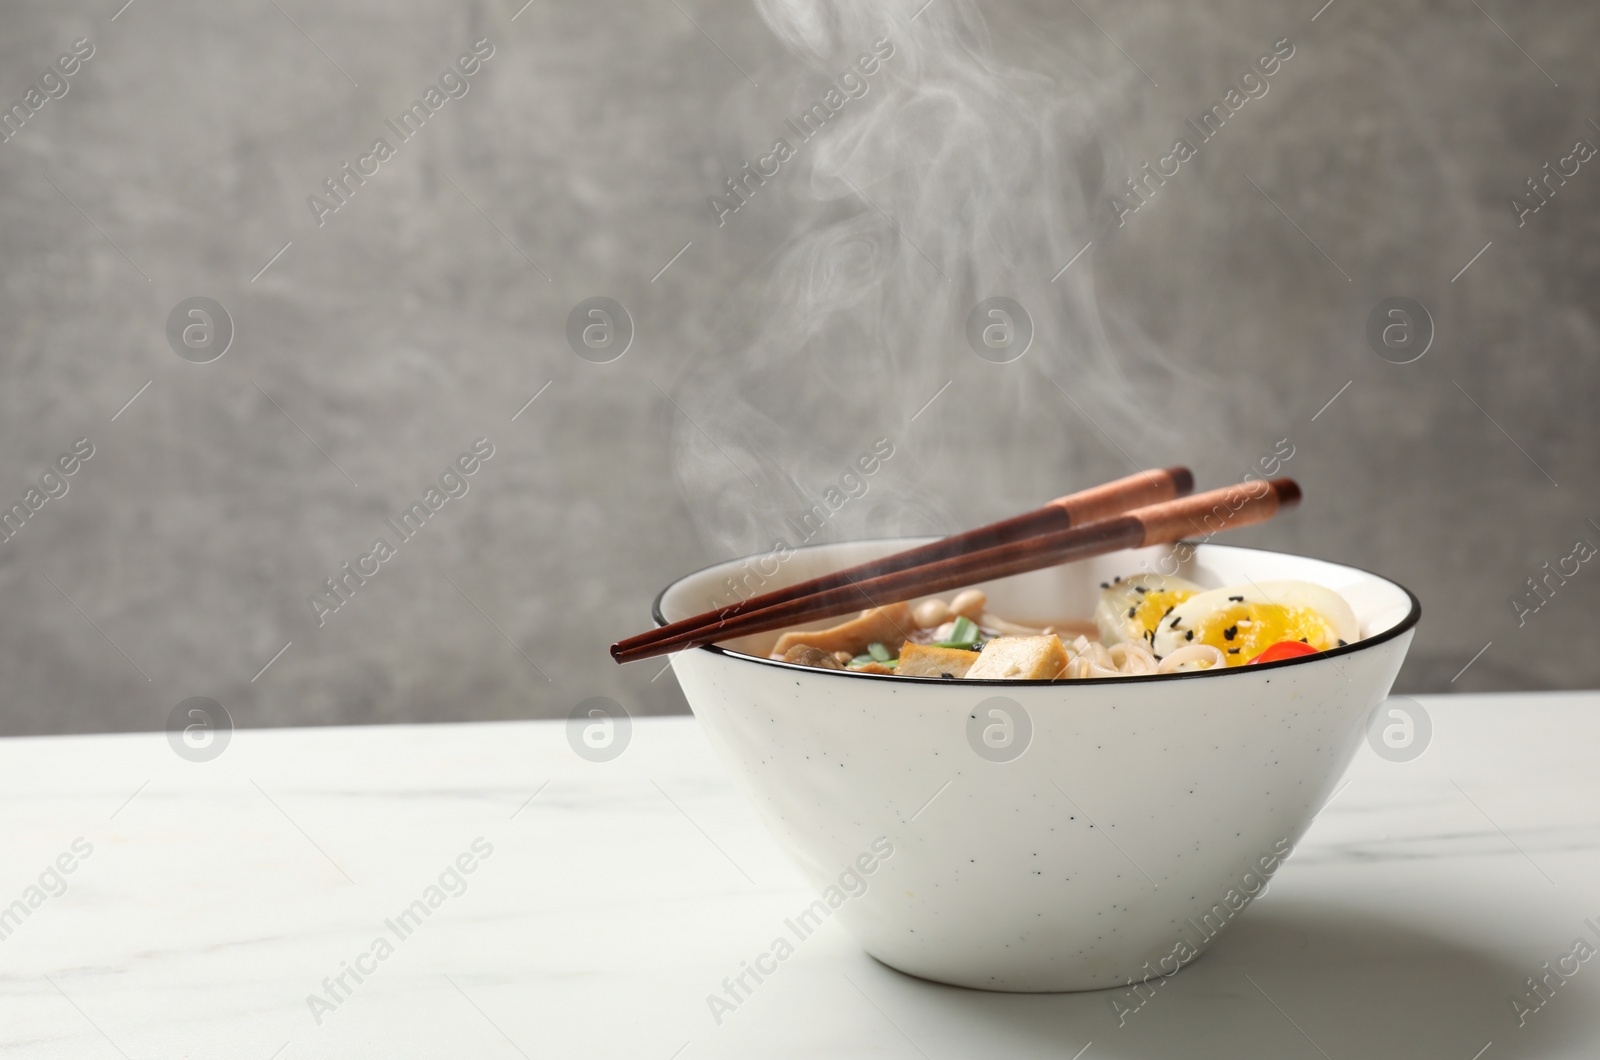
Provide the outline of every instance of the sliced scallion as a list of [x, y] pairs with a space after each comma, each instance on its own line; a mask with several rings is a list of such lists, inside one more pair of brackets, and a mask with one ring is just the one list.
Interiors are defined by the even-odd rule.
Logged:
[[936, 647], [968, 649], [979, 639], [980, 633], [979, 627], [971, 620], [963, 615], [955, 620], [950, 636], [946, 640], [934, 643]]

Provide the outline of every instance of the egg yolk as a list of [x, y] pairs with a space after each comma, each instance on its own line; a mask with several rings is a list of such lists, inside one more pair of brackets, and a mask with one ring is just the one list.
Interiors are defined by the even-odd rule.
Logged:
[[1148, 643], [1164, 617], [1180, 603], [1195, 595], [1196, 590], [1173, 589], [1175, 590], [1152, 590], [1139, 595], [1140, 602], [1134, 607], [1129, 619], [1136, 624], [1143, 638]]
[[1274, 644], [1283, 641], [1302, 641], [1319, 650], [1327, 650], [1338, 645], [1338, 638], [1332, 626], [1317, 612], [1308, 608], [1294, 608], [1268, 603], [1234, 603], [1207, 616], [1193, 632], [1193, 643], [1204, 643], [1223, 650], [1227, 666], [1241, 666]]

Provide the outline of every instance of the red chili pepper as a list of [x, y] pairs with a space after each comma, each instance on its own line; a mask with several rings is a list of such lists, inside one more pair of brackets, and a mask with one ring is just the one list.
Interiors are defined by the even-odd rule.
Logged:
[[1319, 650], [1302, 641], [1281, 641], [1272, 645], [1267, 649], [1255, 657], [1249, 660], [1249, 664], [1274, 662], [1318, 653]]

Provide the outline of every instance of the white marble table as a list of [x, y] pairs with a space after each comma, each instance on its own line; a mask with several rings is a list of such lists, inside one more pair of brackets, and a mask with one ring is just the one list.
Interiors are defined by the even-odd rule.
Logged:
[[[1600, 694], [1425, 698], [1435, 732], [1423, 757], [1397, 765], [1363, 749], [1347, 779], [1265, 895], [1208, 951], [1119, 1024], [1109, 993], [1021, 996], [967, 992], [907, 978], [864, 957], [836, 924], [826, 925], [718, 1026], [705, 999], [760, 952], [811, 898], [732, 786], [691, 718], [637, 720], [625, 753], [601, 765], [575, 755], [559, 722], [238, 732], [221, 757], [204, 764], [179, 759], [162, 734], [0, 740], [0, 908], [33, 898], [37, 907], [0, 925], [0, 1053], [9, 1058], [615, 1057], [695, 1060], [712, 1057], [1149, 1057], [1422, 1058], [1593, 1057], [1600, 1054], [1600, 961], [1568, 961], [1577, 971], [1520, 1025], [1509, 1004], [1584, 939], [1600, 950]], [[446, 877], [426, 918], [387, 927], [461, 858], [473, 871]], [[346, 989], [314, 1016], [307, 998], [344, 971]]]

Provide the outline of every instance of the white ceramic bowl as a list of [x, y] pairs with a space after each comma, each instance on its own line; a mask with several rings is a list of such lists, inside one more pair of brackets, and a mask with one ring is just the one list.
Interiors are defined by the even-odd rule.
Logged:
[[[1317, 656], [1220, 672], [1072, 681], [967, 681], [862, 675], [800, 667], [764, 658], [776, 633], [684, 652], [673, 663], [683, 691], [716, 750], [790, 857], [822, 895], [809, 920], [837, 919], [873, 957], [906, 973], [964, 987], [1027, 992], [1099, 989], [1176, 973], [1243, 909], [1287, 858], [1363, 740], [1368, 713], [1388, 695], [1421, 614], [1417, 598], [1397, 584], [1357, 568], [1260, 550], [1201, 544], [1176, 572], [1206, 587], [1269, 579], [1304, 579], [1344, 594], [1360, 619], [1363, 640]], [[1171, 551], [1156, 547], [987, 582], [991, 611], [1020, 623], [1089, 616], [1102, 581], [1160, 567]], [[756, 559], [719, 564], [673, 583], [656, 601], [656, 621], [673, 621], [727, 602], [727, 579], [761, 569]], [[920, 543], [889, 539], [800, 548], [759, 588], [762, 592]], [[804, 920], [792, 930], [798, 938], [815, 927]]]

